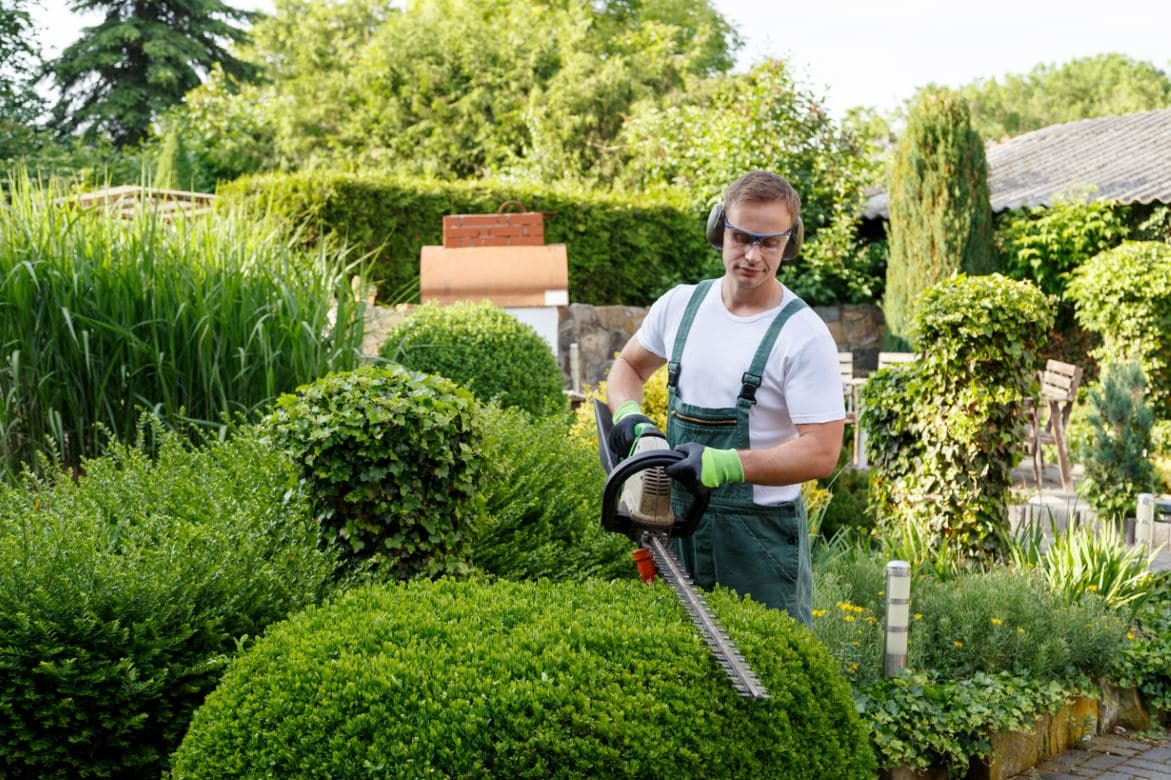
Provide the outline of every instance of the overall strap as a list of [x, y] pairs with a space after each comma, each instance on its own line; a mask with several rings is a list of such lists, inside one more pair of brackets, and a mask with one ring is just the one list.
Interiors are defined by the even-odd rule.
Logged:
[[748, 371], [742, 375], [742, 389], [737, 401], [737, 406], [746, 408], [756, 403], [755, 394], [763, 380], [764, 370], [769, 356], [781, 330], [791, 316], [807, 307], [803, 299], [795, 298], [776, 315], [758, 347]]
[[715, 279], [707, 279], [698, 283], [689, 301], [676, 335], [671, 353], [671, 358], [668, 362], [668, 377], [667, 381], [669, 393], [674, 394], [678, 392], [678, 381], [681, 369], [680, 360], [685, 343], [696, 314]]

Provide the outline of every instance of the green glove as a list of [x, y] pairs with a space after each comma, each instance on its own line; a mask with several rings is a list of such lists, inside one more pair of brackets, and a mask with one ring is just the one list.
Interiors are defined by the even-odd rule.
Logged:
[[713, 489], [725, 484], [744, 481], [743, 466], [738, 453], [735, 449], [721, 449], [711, 448], [695, 442], [686, 442], [674, 448], [686, 456], [683, 460], [665, 467], [666, 474], [694, 492], [700, 485]]
[[629, 400], [619, 405], [613, 416], [613, 427], [609, 435], [608, 443], [610, 450], [621, 461], [630, 455], [639, 438], [645, 435], [655, 435], [665, 438], [650, 419], [642, 414], [639, 403], [633, 400]]

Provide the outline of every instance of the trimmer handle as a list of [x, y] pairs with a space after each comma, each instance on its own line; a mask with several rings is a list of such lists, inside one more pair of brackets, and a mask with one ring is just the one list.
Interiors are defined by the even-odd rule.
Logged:
[[[627, 479], [640, 471], [651, 468], [667, 466], [685, 459], [685, 454], [669, 449], [658, 449], [635, 454], [615, 466], [608, 476], [603, 491], [601, 524], [608, 531], [626, 534], [636, 540], [643, 529], [634, 524], [630, 516], [619, 512], [622, 488]], [[707, 509], [712, 492], [710, 488], [702, 487], [699, 491], [693, 492], [693, 499], [682, 515], [676, 513], [669, 535], [673, 537], [686, 537], [692, 534]]]

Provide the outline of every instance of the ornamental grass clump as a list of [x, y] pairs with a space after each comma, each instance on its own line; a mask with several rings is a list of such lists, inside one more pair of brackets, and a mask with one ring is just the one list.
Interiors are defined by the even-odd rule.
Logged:
[[381, 357], [414, 370], [444, 376], [468, 388], [482, 402], [496, 402], [507, 408], [520, 408], [535, 416], [546, 416], [563, 412], [568, 408], [561, 371], [549, 346], [536, 331], [507, 312], [487, 302], [475, 303], [464, 301], [448, 306], [425, 304], [389, 331], [381, 349]]
[[277, 230], [227, 213], [166, 221], [147, 206], [125, 220], [97, 209], [82, 209], [22, 181], [0, 196], [0, 389], [0, 469], [10, 477], [35, 460], [48, 438], [64, 463], [75, 467], [83, 458], [100, 454], [108, 439], [133, 440], [142, 408], [172, 424], [218, 427], [226, 415], [254, 416], [280, 394], [330, 371], [355, 366], [362, 337], [362, 315], [349, 287], [353, 270], [340, 256], [322, 247], [312, 257], [293, 250]]
[[316, 533], [304, 494], [288, 488], [295, 475], [288, 460], [247, 427], [226, 440], [193, 447], [176, 433], [154, 431], [155, 458], [140, 447], [116, 443], [105, 457], [83, 461], [84, 477], [59, 472], [0, 488], [0, 756], [0, 777], [159, 777], [186, 730], [193, 711], [216, 684], [229, 657], [269, 625], [319, 599], [329, 586], [336, 564], [330, 551], [317, 550]]
[[354, 371], [332, 374], [279, 398], [265, 425], [274, 441], [291, 455], [299, 470], [301, 484], [310, 496], [323, 544], [338, 545], [349, 561], [360, 567], [373, 566], [384, 576], [402, 579], [467, 573], [469, 542], [484, 503], [477, 490], [484, 462], [478, 404], [468, 391], [443, 377], [417, 373], [393, 364], [387, 367], [365, 366]]
[[234, 663], [217, 691], [206, 699], [172, 762], [174, 780], [250, 776], [336, 778], [370, 774], [406, 778], [427, 776], [503, 778], [696, 777], [874, 778], [874, 758], [847, 686], [823, 646], [785, 614], [737, 598], [721, 588], [711, 595], [711, 604], [773, 696], [764, 702], [738, 698], [667, 586], [633, 582], [523, 583], [440, 580], [354, 589], [328, 607], [311, 609], [272, 630]]

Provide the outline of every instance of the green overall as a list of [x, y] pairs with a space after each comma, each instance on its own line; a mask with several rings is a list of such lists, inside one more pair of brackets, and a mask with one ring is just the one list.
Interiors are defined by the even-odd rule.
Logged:
[[[672, 539], [672, 548], [698, 586], [709, 588], [718, 583], [773, 608], [784, 610], [807, 626], [811, 624], [812, 575], [804, 504], [801, 499], [774, 505], [754, 505], [752, 484], [736, 483], [721, 486], [713, 492], [708, 510], [689, 539]], [[763, 378], [765, 365], [780, 331], [788, 319], [806, 306], [799, 298], [789, 303], [775, 317], [742, 378], [743, 387], [734, 407], [706, 408], [686, 403], [680, 396], [677, 383], [682, 367], [679, 361], [696, 313], [714, 280], [699, 283], [690, 300], [675, 339], [668, 367], [668, 443], [673, 447], [682, 442], [696, 442], [716, 448], [750, 449], [749, 412]], [[676, 512], [682, 511], [692, 498], [681, 486], [675, 486], [671, 502]]]

